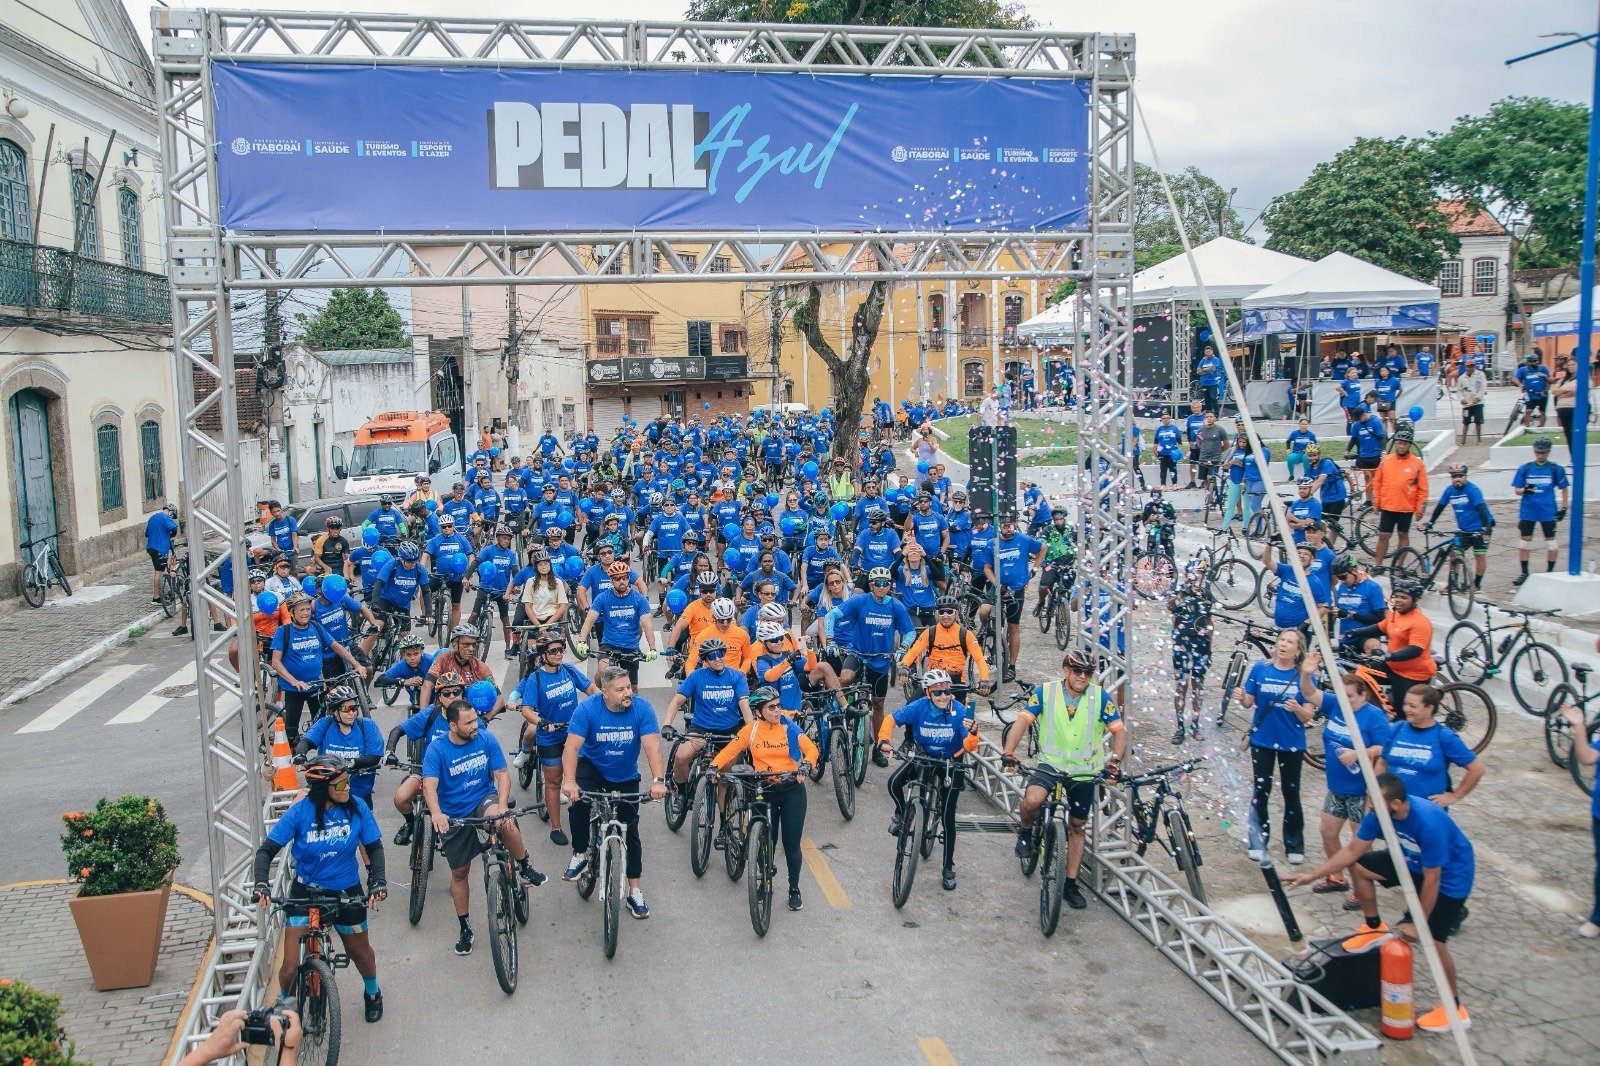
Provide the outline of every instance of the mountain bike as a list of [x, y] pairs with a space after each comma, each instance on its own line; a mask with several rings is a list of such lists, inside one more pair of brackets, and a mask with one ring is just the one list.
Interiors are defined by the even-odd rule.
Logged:
[[907, 785], [902, 821], [898, 832], [892, 884], [892, 901], [896, 909], [902, 908], [908, 900], [914, 881], [919, 858], [927, 859], [944, 836], [943, 812], [946, 804], [954, 800], [949, 788], [950, 775], [957, 769], [951, 758], [927, 754], [914, 745], [909, 752], [897, 749], [894, 757], [914, 763], [917, 771]]
[[530, 913], [528, 890], [500, 834], [497, 823], [533, 812], [534, 808], [530, 806], [488, 816], [449, 820], [451, 828], [464, 827], [482, 834], [485, 839], [482, 861], [491, 953], [499, 985], [507, 995], [515, 992], [518, 979], [518, 926], [526, 926]]
[[333, 949], [331, 930], [323, 925], [323, 911], [336, 915], [342, 907], [365, 900], [334, 893], [320, 893], [302, 897], [269, 897], [271, 904], [288, 915], [307, 917], [308, 925], [298, 944], [298, 961], [294, 984], [296, 1009], [300, 1016], [302, 1031], [298, 1061], [336, 1065], [339, 1056], [341, 1041], [341, 1005], [333, 971], [350, 966], [349, 957]]
[[51, 585], [58, 585], [64, 595], [70, 597], [72, 592], [56, 551], [55, 543], [58, 534], [40, 540], [24, 542], [19, 548], [26, 557], [19, 571], [17, 581], [20, 594], [30, 607], [37, 608], [42, 606]]
[[452, 605], [448, 588], [443, 580], [436, 579], [438, 587], [429, 593], [425, 602], [426, 612], [431, 620], [428, 630], [429, 635], [437, 646], [444, 647], [448, 640], [450, 629], [450, 614]]
[[[1074, 614], [1072, 593], [1075, 582], [1075, 568], [1070, 565], [1057, 568], [1057, 577], [1044, 593], [1044, 601], [1036, 611], [1041, 633], [1047, 633], [1054, 629], [1054, 638], [1058, 648], [1064, 650], [1071, 641]], [[1052, 564], [1047, 563], [1045, 569], [1049, 573]], [[1136, 581], [1138, 578], [1138, 563], [1136, 559]]]
[[774, 774], [760, 772], [749, 766], [741, 766], [714, 773], [705, 780], [706, 788], [725, 780], [730, 782], [730, 788], [743, 792], [742, 808], [746, 812], [743, 845], [743, 851], [749, 865], [746, 874], [749, 913], [753, 929], [758, 937], [764, 937], [769, 929], [774, 880], [776, 874], [774, 832], [770, 803], [766, 797], [767, 789], [802, 782], [802, 776], [797, 772]]
[[1559, 711], [1566, 705], [1576, 705], [1583, 711], [1586, 724], [1584, 743], [1591, 744], [1600, 738], [1600, 692], [1590, 693], [1588, 683], [1592, 668], [1587, 664], [1572, 664], [1572, 672], [1578, 683], [1578, 688], [1567, 682], [1557, 686], [1552, 693], [1545, 711], [1545, 739], [1549, 756], [1555, 765], [1569, 770], [1576, 784], [1586, 793], [1592, 794], [1596, 783], [1596, 766], [1582, 766], [1571, 752], [1576, 741], [1570, 725]]
[[1207, 569], [1206, 588], [1213, 602], [1223, 610], [1236, 611], [1246, 608], [1256, 596], [1259, 568], [1255, 562], [1239, 550], [1240, 536], [1231, 529], [1209, 531], [1211, 544], [1199, 550], [1193, 558], [1206, 564]]
[[[1243, 631], [1222, 675], [1222, 690], [1216, 722], [1217, 726], [1223, 726], [1236, 688], [1241, 686], [1253, 662], [1259, 659], [1271, 657], [1278, 635], [1277, 629], [1247, 620], [1216, 614], [1215, 619], [1243, 626]], [[1253, 657], [1249, 654], [1246, 645], [1257, 653]]]
[[579, 794], [591, 804], [591, 841], [588, 863], [575, 884], [580, 897], [586, 900], [592, 895], [597, 884], [601, 886], [602, 943], [606, 959], [613, 958], [616, 952], [625, 887], [626, 825], [617, 812], [618, 805], [628, 803], [639, 805], [649, 802], [649, 795], [641, 793], [622, 793], [606, 790], [586, 791]]
[[[666, 824], [671, 831], [678, 832], [694, 805], [697, 792], [709, 770], [711, 761], [729, 739], [694, 729], [691, 721], [682, 732], [669, 725], [661, 726], [660, 738], [669, 745], [666, 756], [666, 795], [662, 803]], [[704, 745], [690, 765], [687, 780], [681, 785], [676, 782], [674, 770], [680, 746], [690, 740], [704, 740]]]
[[190, 584], [188, 560], [175, 554], [169, 555], [168, 565], [161, 575], [159, 597], [164, 615], [169, 619], [173, 617], [189, 594]]
[[[1207, 903], [1200, 872], [1201, 858], [1197, 841], [1180, 792], [1173, 787], [1171, 779], [1192, 773], [1197, 765], [1196, 759], [1180, 763], [1155, 769], [1117, 782], [1128, 790], [1130, 814], [1133, 822], [1132, 834], [1137, 854], [1142, 857], [1151, 843], [1156, 843], [1171, 856], [1180, 871], [1185, 875], [1190, 895], [1201, 904]], [[1142, 797], [1139, 790], [1152, 788], [1154, 793], [1148, 798]], [[1158, 835], [1158, 827], [1165, 833]]]
[[1473, 570], [1461, 534], [1435, 534], [1431, 526], [1425, 525], [1419, 528], [1425, 541], [1422, 551], [1410, 546], [1399, 549], [1392, 557], [1388, 567], [1392, 573], [1404, 573], [1422, 582], [1426, 590], [1432, 590], [1441, 577], [1445, 578], [1446, 594], [1452, 616], [1461, 621], [1470, 615], [1476, 599]]
[[1026, 782], [1035, 773], [1046, 773], [1052, 781], [1045, 800], [1027, 837], [1025, 853], [1018, 860], [1023, 877], [1031, 877], [1036, 869], [1040, 871], [1038, 915], [1042, 935], [1051, 938], [1058, 927], [1065, 882], [1068, 841], [1068, 813], [1067, 788], [1073, 778], [1045, 766], [1029, 767], [1017, 763], [1017, 770]]
[[[1031, 698], [1033, 686], [1021, 681], [1015, 681], [1019, 691], [1000, 703], [991, 695], [988, 700], [990, 711], [1002, 725], [1002, 744], [1015, 724], [1018, 716], [1013, 708]], [[1038, 732], [1037, 721], [1029, 723], [1026, 736], [1019, 741], [1018, 747], [1024, 751], [1026, 757], [1031, 757], [1038, 752]]]
[[1537, 716], [1542, 714], [1555, 687], [1569, 682], [1567, 665], [1559, 652], [1552, 646], [1534, 637], [1530, 620], [1534, 617], [1550, 617], [1560, 612], [1552, 609], [1542, 611], [1496, 605], [1500, 611], [1517, 617], [1516, 622], [1494, 625], [1491, 604], [1484, 602], [1484, 626], [1468, 621], [1457, 622], [1446, 635], [1443, 667], [1453, 680], [1480, 685], [1488, 678], [1500, 676], [1509, 663], [1508, 679], [1514, 697], [1526, 713]]

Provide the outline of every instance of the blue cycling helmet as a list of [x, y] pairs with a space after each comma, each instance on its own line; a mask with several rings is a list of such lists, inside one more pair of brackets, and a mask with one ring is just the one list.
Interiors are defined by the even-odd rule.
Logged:
[[415, 542], [407, 540], [399, 543], [396, 548], [395, 553], [398, 558], [404, 561], [415, 561], [420, 558], [421, 550]]
[[343, 576], [336, 574], [329, 574], [322, 579], [321, 588], [323, 595], [330, 600], [336, 601], [344, 597], [348, 592], [348, 582]]
[[380, 537], [379, 531], [373, 527], [369, 526], [364, 528], [362, 536], [363, 544], [369, 548], [374, 547], [379, 543]]
[[279, 596], [275, 593], [270, 591], [263, 591], [256, 596], [255, 602], [256, 610], [263, 614], [275, 614], [279, 608], [280, 602]]
[[479, 713], [486, 713], [492, 709], [499, 696], [492, 681], [485, 679], [474, 682], [465, 689], [464, 696], [471, 707]]

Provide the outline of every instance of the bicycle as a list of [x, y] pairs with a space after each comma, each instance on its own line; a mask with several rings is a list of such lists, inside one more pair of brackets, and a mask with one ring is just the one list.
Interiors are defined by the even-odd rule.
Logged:
[[[1482, 688], [1467, 682], [1441, 682], [1437, 676], [1426, 684], [1440, 692], [1440, 703], [1434, 714], [1435, 721], [1451, 728], [1474, 753], [1481, 753], [1488, 745], [1497, 731], [1497, 714], [1494, 704]], [[1392, 705], [1387, 688], [1387, 666], [1381, 658], [1354, 656], [1339, 659], [1336, 664], [1339, 669], [1353, 672], [1359, 676], [1367, 688], [1369, 701], [1380, 708], [1392, 722], [1403, 718], [1403, 708]], [[1306, 762], [1320, 769], [1325, 761], [1319, 725], [1325, 718], [1320, 706], [1307, 726]], [[1326, 675], [1322, 679], [1328, 686], [1332, 683]]]
[[707, 780], [707, 786], [726, 780], [744, 795], [740, 806], [745, 815], [742, 851], [752, 865], [746, 875], [749, 912], [753, 929], [758, 937], [765, 937], [770, 925], [773, 884], [776, 871], [771, 808], [766, 796], [766, 789], [802, 781], [801, 773], [794, 771], [778, 774], [762, 773], [751, 767], [740, 766], [713, 773]]
[[159, 597], [164, 616], [170, 619], [176, 614], [180, 606], [186, 599], [190, 590], [190, 579], [187, 559], [171, 554], [169, 558], [168, 565], [161, 575]]
[[1242, 610], [1253, 601], [1257, 593], [1259, 568], [1256, 563], [1238, 550], [1239, 534], [1231, 529], [1210, 531], [1211, 544], [1197, 551], [1193, 559], [1206, 562], [1207, 572], [1206, 587], [1208, 595], [1220, 609], [1232, 611]]
[[24, 542], [19, 548], [27, 557], [20, 568], [17, 580], [20, 594], [30, 607], [37, 608], [42, 606], [51, 585], [59, 585], [64, 595], [70, 597], [72, 593], [54, 545], [58, 533], [41, 540]]
[[[1002, 725], [1002, 743], [1019, 716], [1013, 711], [1008, 719], [1005, 712], [1030, 698], [1034, 687], [1023, 681], [1016, 681], [1019, 691], [1005, 702], [996, 702], [992, 695], [988, 700], [991, 713]], [[1036, 721], [1029, 723], [1027, 736], [1018, 744], [1023, 746], [1027, 757], [1035, 755], [1038, 749], [1038, 728]]]
[[426, 611], [430, 621], [427, 632], [437, 646], [443, 648], [447, 642], [450, 630], [450, 612], [452, 606], [449, 591], [443, 580], [435, 578], [438, 586], [429, 593], [426, 603]]
[[1572, 664], [1572, 671], [1581, 689], [1567, 683], [1557, 686], [1552, 693], [1545, 710], [1545, 741], [1551, 761], [1558, 767], [1567, 769], [1580, 789], [1592, 795], [1596, 781], [1596, 766], [1582, 766], [1572, 753], [1576, 741], [1570, 725], [1561, 713], [1563, 707], [1570, 704], [1578, 706], [1583, 712], [1586, 725], [1584, 742], [1591, 744], [1600, 736], [1600, 692], [1589, 693], [1588, 682], [1592, 669], [1588, 664]]
[[[1075, 583], [1074, 567], [1058, 567], [1056, 579], [1045, 593], [1044, 602], [1036, 611], [1041, 633], [1050, 632], [1053, 628], [1055, 641], [1059, 649], [1065, 650], [1071, 640], [1074, 614], [1072, 590]], [[1138, 563], [1136, 559], [1136, 582]], [[1052, 565], [1047, 563], [1046, 570]]]
[[515, 992], [518, 979], [518, 954], [517, 927], [527, 925], [530, 913], [528, 890], [497, 828], [499, 822], [532, 813], [534, 808], [530, 806], [493, 815], [449, 820], [452, 830], [461, 827], [470, 828], [488, 838], [482, 854], [486, 907], [489, 927], [491, 952], [498, 983], [507, 995]]
[[[1223, 726], [1235, 690], [1241, 686], [1253, 660], [1243, 646], [1235, 646], [1222, 676], [1222, 693], [1216, 723], [1218, 727]], [[1239, 619], [1219, 614], [1214, 616], [1217, 620], [1242, 625], [1244, 630], [1239, 639], [1239, 645], [1248, 645], [1256, 651], [1256, 659], [1271, 658], [1278, 634], [1276, 629], [1245, 619]]]
[[846, 703], [842, 709], [829, 691], [803, 696], [803, 707], [809, 704], [812, 709], [804, 711], [806, 731], [817, 745], [820, 759], [812, 769], [812, 780], [820, 780], [824, 771], [830, 774], [837, 806], [846, 822], [852, 820], [855, 812], [855, 796], [860, 780], [864, 778], [868, 757], [870, 722], [868, 707], [862, 705], [865, 695], [865, 685], [857, 681], [844, 690], [841, 697]]
[[1399, 549], [1394, 555], [1389, 565], [1390, 573], [1404, 573], [1423, 583], [1425, 589], [1432, 590], [1442, 574], [1446, 576], [1446, 594], [1452, 616], [1460, 621], [1469, 618], [1476, 599], [1473, 571], [1464, 548], [1462, 534], [1435, 534], [1431, 526], [1421, 526], [1425, 546], [1421, 551], [1409, 546]]
[[910, 753], [902, 749], [895, 750], [895, 757], [916, 764], [916, 775], [908, 782], [902, 821], [899, 829], [891, 890], [892, 901], [896, 909], [902, 908], [908, 900], [914, 882], [918, 861], [930, 857], [937, 843], [944, 839], [944, 805], [952, 800], [948, 777], [958, 769], [951, 758], [925, 754], [913, 744]]
[[601, 887], [602, 941], [606, 959], [613, 958], [616, 950], [624, 892], [626, 826], [615, 811], [619, 803], [643, 804], [650, 801], [647, 794], [584, 790], [579, 795], [591, 803], [591, 842], [588, 863], [575, 884], [581, 899], [589, 899], [598, 883]]
[[341, 1007], [334, 971], [350, 966], [349, 956], [333, 950], [330, 931], [323, 923], [323, 910], [337, 914], [341, 907], [364, 900], [335, 893], [320, 893], [304, 897], [268, 897], [272, 905], [286, 913], [304, 911], [308, 924], [298, 944], [299, 959], [295, 977], [295, 1007], [300, 1017], [302, 1030], [300, 1053], [304, 1061], [336, 1065], [339, 1056], [341, 1040]]
[[[1186, 879], [1190, 895], [1203, 905], [1207, 901], [1200, 873], [1202, 861], [1190, 818], [1184, 806], [1181, 793], [1172, 787], [1172, 778], [1193, 773], [1198, 760], [1187, 761], [1151, 770], [1119, 782], [1129, 792], [1129, 809], [1133, 824], [1133, 838], [1137, 854], [1143, 857], [1151, 843], [1159, 844], [1172, 858]], [[1140, 790], [1154, 786], [1154, 795], [1148, 799], [1141, 798]], [[1158, 826], [1165, 831], [1164, 838], [1158, 834]]]
[[1028, 767], [1017, 762], [1016, 769], [1027, 780], [1035, 773], [1043, 771], [1051, 778], [1051, 785], [1027, 838], [1025, 852], [1018, 860], [1023, 877], [1030, 877], [1037, 868], [1040, 872], [1039, 919], [1042, 935], [1051, 938], [1058, 927], [1065, 883], [1069, 828], [1068, 819], [1067, 786], [1073, 779], [1046, 766]]
[[[669, 724], [661, 727], [661, 739], [669, 745], [665, 761], [667, 794], [663, 801], [664, 818], [670, 831], [678, 832], [694, 806], [696, 793], [712, 760], [729, 738], [715, 735], [693, 729], [692, 722], [681, 732]], [[690, 765], [687, 780], [681, 785], [676, 782], [674, 771], [680, 746], [690, 740], [704, 740], [704, 745]]]
[[1478, 685], [1489, 678], [1499, 676], [1508, 663], [1508, 679], [1514, 697], [1527, 714], [1541, 715], [1555, 687], [1569, 682], [1567, 665], [1557, 649], [1533, 637], [1530, 619], [1534, 617], [1550, 617], [1560, 612], [1554, 609], [1541, 611], [1505, 606], [1498, 607], [1504, 612], [1518, 617], [1519, 621], [1498, 625], [1493, 624], [1491, 604], [1484, 602], [1485, 625], [1480, 626], [1468, 621], [1457, 622], [1446, 635], [1443, 666], [1453, 680]]

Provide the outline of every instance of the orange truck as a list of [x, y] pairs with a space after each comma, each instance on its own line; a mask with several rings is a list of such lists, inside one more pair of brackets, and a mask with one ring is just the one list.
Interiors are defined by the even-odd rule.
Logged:
[[336, 476], [342, 479], [345, 493], [353, 496], [380, 493], [407, 493], [413, 490], [415, 477], [426, 472], [440, 492], [463, 475], [462, 451], [446, 415], [433, 411], [393, 411], [378, 414], [366, 421], [355, 433], [349, 466], [335, 470]]

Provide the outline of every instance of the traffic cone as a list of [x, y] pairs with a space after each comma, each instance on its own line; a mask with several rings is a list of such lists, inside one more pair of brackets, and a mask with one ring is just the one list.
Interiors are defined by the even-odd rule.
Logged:
[[292, 760], [292, 755], [287, 738], [283, 716], [277, 716], [274, 721], [273, 764], [274, 768], [273, 787], [274, 791], [297, 791], [300, 785]]
[[1381, 1008], [1381, 1033], [1392, 1039], [1410, 1039], [1414, 1034], [1413, 952], [1403, 940], [1396, 938], [1383, 944], [1380, 950]]

